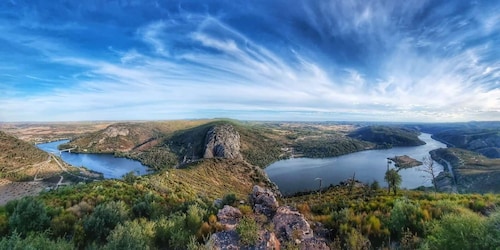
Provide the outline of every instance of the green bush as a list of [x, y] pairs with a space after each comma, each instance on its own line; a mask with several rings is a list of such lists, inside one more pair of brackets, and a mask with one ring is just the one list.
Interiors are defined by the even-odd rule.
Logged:
[[489, 242], [486, 241], [486, 236], [487, 234], [484, 219], [478, 215], [473, 213], [462, 213], [460, 214], [447, 214], [442, 217], [441, 220], [433, 221], [430, 226], [428, 235], [426, 239], [427, 246], [431, 249], [448, 249], [452, 250], [467, 249], [489, 249]]
[[120, 223], [124, 222], [128, 217], [128, 209], [123, 201], [116, 202], [112, 201], [107, 203], [101, 204], [97, 206], [92, 214], [84, 219], [83, 225], [87, 239], [101, 243], [105, 242], [106, 238], [113, 229]]
[[43, 231], [49, 227], [50, 219], [48, 215], [45, 207], [43, 203], [39, 201], [32, 197], [24, 197], [17, 203], [15, 208], [9, 219], [9, 225], [11, 230], [19, 233], [23, 236], [27, 235], [30, 232]]
[[418, 203], [415, 203], [410, 200], [406, 199], [399, 199], [394, 202], [394, 205], [390, 215], [390, 225], [391, 231], [396, 235], [397, 239], [401, 238], [403, 232], [408, 229], [413, 233], [418, 235], [422, 235], [424, 230], [424, 223], [425, 223], [423, 214]]
[[174, 214], [167, 218], [163, 217], [157, 221], [154, 229], [155, 231], [155, 240], [156, 244], [160, 246], [164, 246], [169, 249], [182, 249], [189, 243], [190, 233], [186, 229], [186, 214]]
[[63, 240], [59, 239], [56, 241], [52, 241], [44, 234], [34, 234], [30, 233], [26, 238], [22, 238], [20, 234], [15, 233], [7, 237], [2, 238], [0, 241], [0, 249], [19, 250], [31, 249], [42, 250], [63, 250], [74, 249], [74, 247], [69, 243]]
[[252, 218], [248, 217], [243, 217], [237, 226], [236, 229], [240, 237], [240, 243], [243, 245], [247, 246], [251, 246], [256, 244], [258, 240], [258, 226], [254, 220]]
[[133, 249], [141, 250], [152, 249], [154, 246], [153, 238], [154, 240], [154, 223], [143, 220], [136, 220], [132, 221], [128, 221], [123, 224], [119, 224], [110, 234], [107, 238], [108, 242], [104, 249], [111, 250], [120, 250], [124, 249], [135, 250]]

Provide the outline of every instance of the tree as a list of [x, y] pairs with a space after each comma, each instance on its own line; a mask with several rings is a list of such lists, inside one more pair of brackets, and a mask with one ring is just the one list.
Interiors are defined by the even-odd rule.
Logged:
[[397, 192], [397, 189], [401, 183], [402, 181], [402, 179], [398, 172], [394, 169], [390, 169], [386, 171], [384, 179], [388, 184], [388, 192], [389, 194], [392, 187], [394, 194], [395, 196]]
[[430, 178], [433, 184], [435, 192], [437, 192], [438, 191], [437, 184], [435, 180], [437, 171], [438, 171], [434, 165], [434, 162], [432, 158], [428, 156], [426, 156], [422, 158], [423, 165], [423, 169], [420, 170], [426, 173], [428, 178]]

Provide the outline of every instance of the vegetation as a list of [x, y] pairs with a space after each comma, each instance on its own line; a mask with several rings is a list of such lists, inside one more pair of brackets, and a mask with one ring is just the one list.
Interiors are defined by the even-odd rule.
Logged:
[[254, 219], [249, 217], [244, 217], [239, 223], [236, 228], [236, 230], [238, 233], [240, 237], [240, 243], [245, 246], [251, 246], [256, 244], [258, 240], [258, 226]]
[[400, 127], [378, 126], [367, 126], [359, 129], [349, 134], [350, 137], [374, 143], [381, 148], [385, 148], [395, 146], [416, 146], [426, 144], [418, 138], [419, 132], [414, 130]]
[[397, 170], [393, 169], [390, 169], [386, 171], [384, 179], [388, 184], [388, 194], [392, 188], [394, 195], [396, 195], [398, 187], [399, 187], [402, 181], [402, 179]]
[[451, 147], [454, 147], [473, 151], [481, 154], [487, 157], [494, 158], [500, 158], [500, 129], [498, 128], [470, 129], [472, 128], [462, 128], [446, 130], [437, 132], [432, 137], [445, 143]]
[[[373, 189], [367, 186], [362, 188], [357, 188], [351, 193], [348, 187], [333, 187], [325, 190], [320, 199], [315, 193], [286, 198], [283, 202], [296, 207], [312, 222], [321, 222], [330, 233], [328, 237], [331, 242], [331, 246], [344, 249], [391, 248], [391, 243], [397, 243], [398, 248], [405, 249], [495, 249], [498, 245], [500, 238], [498, 231], [500, 211], [495, 210], [500, 204], [500, 195], [489, 194], [485, 195], [472, 194], [464, 195], [401, 190], [397, 195], [389, 194], [383, 190]], [[484, 245], [471, 246], [477, 242]], [[462, 220], [463, 224], [457, 225]]]
[[451, 164], [457, 186], [459, 192], [478, 192], [482, 193], [493, 192], [500, 192], [500, 171], [500, 159], [490, 159], [478, 153], [466, 150], [455, 148], [448, 148], [444, 149], [438, 149], [431, 151], [432, 158], [444, 165]]
[[343, 136], [325, 136], [323, 137], [315, 138], [307, 140], [298, 140], [295, 145], [296, 151], [302, 153], [303, 156], [313, 158], [317, 158], [332, 157], [346, 154], [374, 148], [373, 144], [355, 139]]

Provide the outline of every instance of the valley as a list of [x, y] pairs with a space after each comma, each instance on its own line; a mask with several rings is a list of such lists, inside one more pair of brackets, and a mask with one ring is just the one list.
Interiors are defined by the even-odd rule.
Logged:
[[[8, 126], [7, 133], [0, 132], [2, 143], [2, 169], [0, 221], [1, 244], [35, 244], [40, 241], [54, 249], [81, 248], [92, 246], [111, 248], [125, 244], [155, 249], [193, 249], [237, 247], [246, 245], [279, 246], [284, 249], [343, 249], [388, 247], [391, 242], [410, 248], [432, 244], [445, 244], [452, 236], [434, 237], [441, 234], [440, 227], [457, 218], [482, 232], [484, 247], [495, 245], [500, 238], [489, 229], [497, 223], [500, 200], [498, 193], [499, 161], [474, 152], [455, 148], [435, 149], [431, 155], [438, 162], [449, 162], [453, 168], [444, 169], [453, 173], [455, 190], [462, 194], [430, 191], [429, 186], [416, 190], [400, 189], [388, 193], [383, 180], [363, 182], [356, 181], [364, 175], [374, 176], [374, 170], [360, 170], [353, 176], [351, 171], [339, 184], [328, 184], [306, 192], [281, 194], [280, 187], [273, 183], [266, 172], [271, 164], [285, 160], [324, 160], [355, 157], [346, 162], [345, 170], [357, 158], [363, 158], [385, 171], [388, 158], [392, 158], [404, 176], [404, 171], [411, 171], [421, 160], [398, 152], [412, 148], [422, 148], [422, 155], [440, 143], [433, 141], [428, 134], [421, 134], [423, 126], [356, 123], [249, 122], [223, 119], [211, 120], [101, 123], [92, 125], [64, 124], [64, 132], [39, 136], [27, 125]], [[104, 179], [87, 170], [66, 164], [56, 155], [39, 150], [33, 143], [59, 139], [69, 135], [68, 143], [60, 145], [60, 149], [72, 149], [70, 154], [110, 154], [139, 161], [150, 169], [150, 173], [138, 175], [133, 171], [114, 179]], [[24, 228], [22, 223], [15, 220], [16, 216], [29, 216], [21, 212], [24, 206], [38, 208], [37, 216], [29, 219], [39, 223], [35, 228]], [[39, 233], [36, 239], [12, 236], [13, 229], [20, 233], [39, 232], [48, 229], [50, 233]], [[391, 151], [391, 156], [379, 157], [380, 162], [365, 155]], [[317, 186], [303, 173], [289, 185], [297, 185], [307, 180]], [[417, 219], [409, 221], [397, 215], [404, 212]], [[300, 228], [294, 231], [287, 226], [297, 222]], [[95, 228], [99, 220], [106, 221], [104, 227]], [[406, 227], [405, 233], [398, 230], [402, 226]], [[49, 221], [39, 221], [45, 215]], [[51, 124], [52, 129], [62, 126]], [[117, 237], [125, 233], [128, 237]], [[24, 136], [22, 141], [16, 136]], [[317, 174], [326, 179], [326, 175]]]

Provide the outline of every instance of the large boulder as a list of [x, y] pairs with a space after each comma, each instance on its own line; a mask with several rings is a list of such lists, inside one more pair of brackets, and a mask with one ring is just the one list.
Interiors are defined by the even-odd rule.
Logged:
[[229, 124], [224, 124], [212, 127], [207, 133], [205, 141], [205, 147], [204, 158], [218, 158], [237, 159], [241, 160], [243, 158], [240, 152], [240, 137], [239, 133], [235, 130], [233, 126]]
[[217, 217], [219, 222], [224, 226], [226, 230], [230, 230], [234, 229], [239, 222], [242, 217], [242, 215], [241, 211], [237, 208], [227, 205], [226, 204], [223, 208], [218, 211]]
[[253, 205], [254, 210], [256, 213], [263, 214], [270, 218], [274, 215], [279, 205], [276, 199], [275, 195], [271, 190], [263, 188], [257, 185], [253, 187], [253, 191], [251, 196], [251, 200]]
[[278, 208], [272, 220], [274, 225], [275, 231], [278, 237], [282, 242], [289, 241], [302, 241], [313, 237], [313, 232], [309, 224], [301, 213], [288, 206], [283, 206]]

